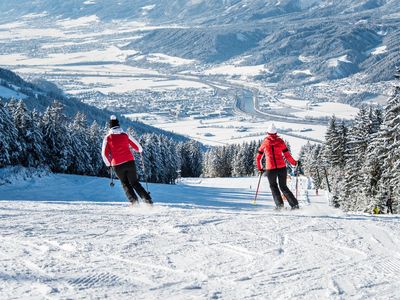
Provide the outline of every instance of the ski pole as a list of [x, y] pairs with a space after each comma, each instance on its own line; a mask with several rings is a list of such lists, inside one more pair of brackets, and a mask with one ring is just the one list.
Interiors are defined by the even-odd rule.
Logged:
[[253, 201], [254, 206], [256, 204], [256, 200], [258, 195], [260, 184], [263, 173], [263, 171], [260, 171], [260, 174], [257, 187], [255, 197]]
[[296, 195], [296, 199], [298, 199], [298, 180], [299, 168], [298, 163], [295, 170], [296, 181], [295, 184]]
[[150, 193], [148, 187], [148, 183], [147, 181], [145, 167], [144, 160], [142, 152], [140, 152], [141, 160], [144, 176], [143, 176], [145, 181], [147, 193], [150, 195]]
[[110, 176], [111, 178], [110, 187], [114, 187], [114, 184], [115, 186], [113, 179], [114, 179], [113, 176], [114, 178], [113, 173], [113, 169], [111, 165], [110, 167]]

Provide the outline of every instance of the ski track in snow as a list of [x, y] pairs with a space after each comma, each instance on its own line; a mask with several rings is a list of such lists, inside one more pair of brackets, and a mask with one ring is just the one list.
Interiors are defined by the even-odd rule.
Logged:
[[[244, 183], [233, 191], [234, 206], [228, 206], [229, 198], [221, 206], [213, 206], [212, 198], [203, 206], [197, 204], [169, 202], [168, 197], [191, 192], [193, 197], [205, 197], [206, 191], [218, 187], [239, 186], [232, 180], [205, 179], [176, 186], [151, 186], [155, 198], [159, 197], [163, 201], [150, 208], [143, 206], [129, 208], [126, 203], [18, 201], [0, 201], [0, 299], [246, 299], [398, 299], [400, 284], [400, 218], [396, 216], [376, 216], [344, 214], [329, 207], [322, 197], [311, 197], [311, 206], [305, 206], [299, 211], [273, 211], [269, 191], [263, 191], [257, 206], [246, 206], [252, 198], [239, 200], [234, 195], [240, 188], [244, 194], [252, 195], [253, 191], [247, 187], [257, 179], [241, 179]], [[97, 186], [106, 184], [100, 179], [86, 178], [81, 186]], [[40, 188], [40, 184], [30, 181], [21, 195]], [[1, 197], [10, 197], [11, 193], [6, 187], [0, 187]], [[78, 184], [79, 180], [71, 180], [71, 186]], [[61, 179], [65, 185], [67, 181], [65, 176]], [[161, 193], [170, 190], [170, 195]]]

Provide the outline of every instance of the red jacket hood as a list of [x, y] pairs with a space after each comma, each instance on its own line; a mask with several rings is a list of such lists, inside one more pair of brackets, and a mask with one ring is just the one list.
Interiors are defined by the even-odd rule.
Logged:
[[281, 143], [282, 139], [276, 134], [268, 134], [266, 138], [271, 145], [277, 145], [275, 144]]

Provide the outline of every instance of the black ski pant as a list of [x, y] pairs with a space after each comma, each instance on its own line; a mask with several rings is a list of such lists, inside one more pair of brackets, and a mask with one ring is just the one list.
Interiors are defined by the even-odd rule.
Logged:
[[137, 196], [135, 192], [143, 199], [147, 202], [151, 202], [151, 198], [148, 192], [143, 188], [138, 179], [136, 169], [135, 161], [132, 160], [119, 165], [115, 166], [114, 167], [115, 172], [120, 180], [123, 188], [129, 201], [132, 203], [136, 203], [138, 200]]
[[[265, 171], [267, 176], [274, 201], [277, 207], [281, 207], [284, 205], [281, 193], [286, 197], [291, 207], [298, 205], [298, 201], [296, 198], [287, 186], [287, 171], [286, 167], [282, 168], [270, 170]], [[277, 182], [279, 182], [279, 188]]]

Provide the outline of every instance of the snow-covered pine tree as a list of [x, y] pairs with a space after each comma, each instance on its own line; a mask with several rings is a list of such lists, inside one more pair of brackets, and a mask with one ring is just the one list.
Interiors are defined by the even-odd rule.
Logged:
[[160, 173], [160, 168], [163, 168], [163, 163], [161, 159], [159, 146], [158, 148], [159, 143], [157, 135], [152, 133], [150, 134], [146, 134], [142, 135], [139, 142], [142, 146], [144, 150], [143, 155], [145, 167], [145, 171], [146, 171], [144, 175], [146, 180], [150, 182], [161, 182]]
[[107, 131], [106, 129], [102, 128], [98, 125], [95, 120], [90, 127], [88, 131], [88, 141], [90, 157], [90, 163], [93, 169], [93, 173], [89, 175], [100, 176], [107, 175], [107, 169], [102, 159], [101, 150], [103, 138]]
[[202, 167], [203, 171], [202, 176], [205, 177], [211, 177], [210, 174], [211, 171], [210, 170], [211, 162], [210, 164], [211, 159], [210, 154], [210, 150], [208, 150], [204, 153], [203, 158], [203, 165]]
[[[17, 165], [21, 164], [20, 159], [22, 148], [21, 141], [17, 138], [10, 144], [11, 148], [10, 149], [10, 156], [11, 164], [13, 165]], [[13, 117], [14, 114], [17, 109], [18, 103], [18, 101], [14, 99], [10, 99], [12, 100], [7, 103], [6, 107], [8, 110], [9, 114], [12, 118], [15, 128], [17, 128], [15, 121]]]
[[391, 189], [393, 201], [394, 199], [393, 207], [396, 213], [400, 212], [400, 200], [399, 202], [400, 194], [400, 154], [400, 86], [396, 86], [394, 90], [393, 96], [390, 97], [384, 111], [384, 119], [380, 133], [380, 141], [382, 148], [378, 158], [382, 163], [382, 176], [379, 181], [379, 197], [386, 200], [386, 195]]
[[248, 174], [250, 176], [254, 175], [257, 171], [256, 163], [255, 159], [258, 152], [258, 148], [261, 143], [261, 141], [251, 141], [249, 145], [248, 151], [246, 154], [246, 174]]
[[330, 118], [325, 138], [325, 142], [323, 145], [321, 156], [317, 166], [312, 166], [313, 168], [318, 167], [315, 171], [314, 178], [320, 177], [319, 181], [324, 178], [322, 181], [325, 188], [328, 188], [326, 180], [328, 180], [332, 196], [331, 205], [335, 206], [339, 206], [339, 194], [341, 191], [340, 186], [343, 179], [343, 167], [345, 160], [345, 155], [344, 151], [346, 142], [346, 135], [347, 131], [343, 121], [340, 125], [337, 119], [334, 115]]
[[235, 155], [232, 162], [232, 176], [235, 177], [239, 177], [246, 176], [247, 174], [247, 159], [246, 155], [248, 155], [249, 150], [249, 144], [245, 143], [241, 145], [236, 147], [239, 148], [235, 151]]
[[15, 153], [13, 153], [17, 147], [16, 142], [18, 139], [18, 132], [9, 111], [0, 99], [0, 150], [1, 148], [0, 155], [0, 168], [9, 165], [13, 162], [13, 158], [15, 157]]
[[42, 133], [44, 146], [43, 150], [45, 154], [47, 164], [53, 172], [67, 172], [70, 163], [70, 159], [73, 152], [71, 146], [71, 139], [66, 126], [66, 121], [67, 119], [63, 112], [63, 106], [59, 101], [54, 101], [51, 106], [47, 108], [41, 119], [40, 126]]
[[363, 179], [361, 183], [361, 192], [359, 196], [367, 205], [363, 209], [370, 212], [373, 212], [374, 208], [379, 207], [382, 211], [384, 204], [384, 200], [379, 193], [379, 184], [382, 174], [382, 162], [379, 157], [381, 152], [386, 150], [382, 148], [380, 128], [382, 121], [382, 110], [379, 106], [370, 110], [371, 129], [371, 137], [370, 142], [366, 150], [365, 155], [360, 173], [360, 175]]
[[234, 158], [236, 151], [236, 146], [234, 145], [228, 145], [219, 148], [220, 154], [219, 152], [220, 162], [220, 168], [219, 170], [220, 176], [217, 177], [231, 177], [232, 175], [232, 169]]
[[323, 152], [323, 156], [328, 166], [339, 166], [344, 162], [343, 144], [346, 142], [342, 139], [344, 138], [343, 127], [340, 127], [337, 120], [335, 116], [332, 116], [329, 122], [327, 131], [325, 137], [325, 143]]
[[242, 153], [243, 151], [243, 159], [242, 157], [243, 163], [243, 168], [244, 166], [243, 172], [244, 176], [250, 176], [254, 174], [255, 164], [255, 156], [253, 152], [253, 147], [251, 143], [245, 143], [241, 145]]
[[72, 154], [68, 168], [69, 173], [84, 175], [85, 174], [94, 174], [93, 166], [91, 163], [91, 156], [89, 142], [89, 134], [87, 126], [86, 116], [82, 113], [78, 112], [70, 124], [68, 124], [68, 129], [71, 143], [70, 146], [72, 150]]
[[368, 200], [362, 197], [363, 189], [363, 178], [361, 174], [361, 170], [366, 154], [367, 149], [372, 140], [374, 132], [376, 134], [377, 127], [373, 125], [375, 121], [374, 113], [370, 113], [374, 109], [370, 106], [363, 106], [360, 109], [348, 134], [348, 141], [346, 157], [346, 166], [344, 172], [344, 182], [340, 181], [340, 199], [341, 205], [345, 210], [366, 211], [368, 206]]
[[206, 173], [205, 175], [209, 177], [224, 177], [224, 165], [226, 161], [224, 157], [225, 153], [225, 151], [224, 147], [214, 147], [207, 151], [206, 160], [207, 163], [206, 168]]
[[254, 175], [256, 171], [255, 157], [258, 151], [259, 144], [261, 144], [261, 141], [257, 142], [253, 141], [254, 142], [248, 143], [227, 145], [227, 146], [214, 147], [210, 149], [204, 154], [203, 175], [207, 177], [218, 177], [245, 176]]
[[339, 126], [338, 128], [339, 136], [339, 143], [337, 151], [337, 162], [339, 167], [343, 169], [346, 163], [346, 157], [348, 141], [348, 129], [344, 121], [342, 121]]
[[201, 144], [193, 140], [187, 142], [181, 143], [178, 148], [178, 153], [180, 157], [181, 175], [183, 177], [198, 177], [202, 174], [203, 156], [201, 148]]
[[190, 155], [190, 163], [192, 172], [191, 176], [194, 177], [199, 177], [202, 173], [203, 158], [202, 147], [200, 143], [196, 141], [192, 140], [191, 140], [187, 142]]
[[314, 188], [318, 190], [323, 187], [324, 180], [324, 170], [321, 166], [321, 152], [322, 146], [319, 144], [312, 144], [309, 142], [303, 146], [300, 152], [300, 158], [302, 165], [303, 170], [307, 176], [311, 176], [314, 186]]
[[162, 135], [163, 136], [159, 136], [160, 140], [159, 147], [161, 155], [161, 158], [163, 162], [163, 168], [160, 169], [161, 173], [161, 182], [164, 183], [171, 184], [175, 183], [177, 176], [177, 172], [179, 167], [178, 165], [178, 161], [177, 157], [178, 155], [176, 151], [176, 146], [174, 142], [168, 138]]
[[28, 159], [29, 166], [38, 167], [36, 166], [41, 166], [48, 167], [45, 164], [46, 158], [45, 158], [43, 138], [42, 132], [40, 126], [42, 116], [35, 109], [29, 113], [30, 115], [32, 123], [32, 130], [30, 136], [30, 142], [32, 145], [32, 150], [29, 154]]
[[18, 139], [20, 146], [18, 161], [20, 164], [26, 167], [37, 167], [41, 165], [44, 161], [44, 156], [42, 150], [42, 135], [37, 122], [33, 119], [33, 115], [26, 107], [25, 103], [21, 100], [16, 102], [11, 106], [13, 110], [12, 114], [13, 114], [14, 123], [18, 131]]

